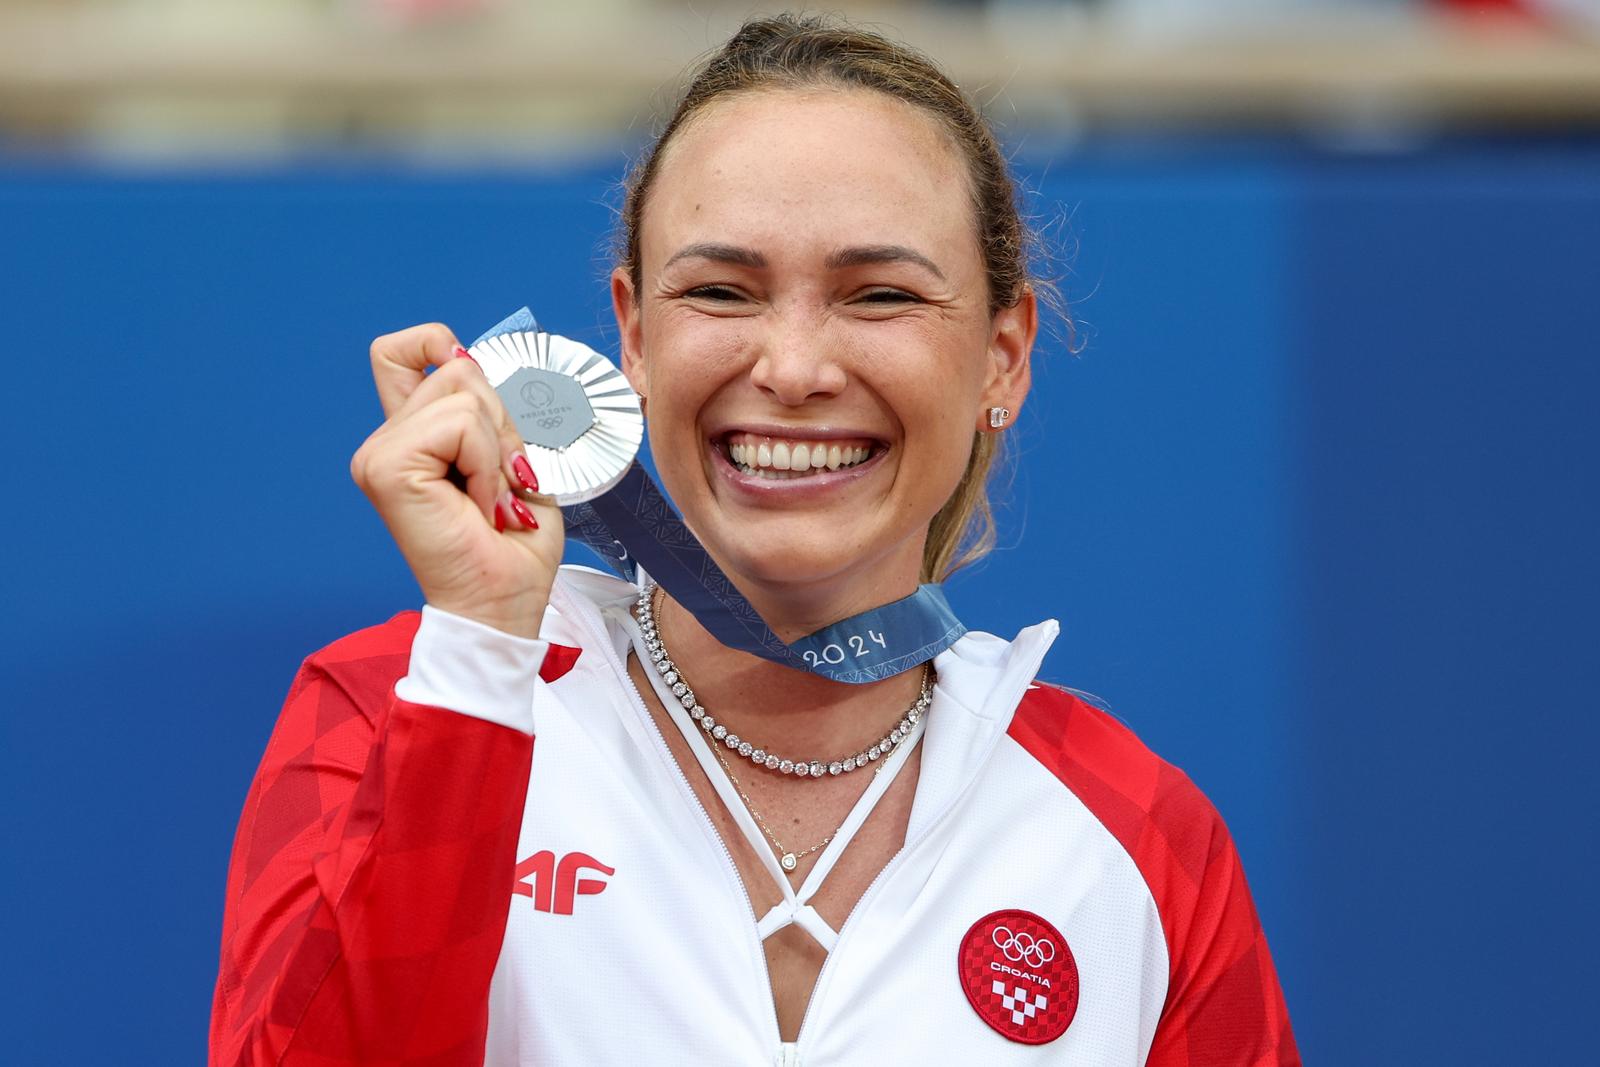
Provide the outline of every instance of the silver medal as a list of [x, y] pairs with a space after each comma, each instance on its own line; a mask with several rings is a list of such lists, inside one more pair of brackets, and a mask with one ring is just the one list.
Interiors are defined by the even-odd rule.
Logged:
[[505, 404], [525, 444], [525, 451], [540, 483], [540, 492], [564, 507], [602, 496], [620, 481], [638, 453], [643, 438], [643, 419], [638, 399], [618, 369], [602, 355], [580, 343], [548, 332], [512, 331], [480, 341], [469, 350]]

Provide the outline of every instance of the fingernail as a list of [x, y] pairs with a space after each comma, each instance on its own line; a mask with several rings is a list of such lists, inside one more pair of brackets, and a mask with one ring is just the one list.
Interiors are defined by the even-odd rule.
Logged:
[[497, 532], [503, 532], [506, 526], [505, 507], [505, 502], [502, 500], [497, 500], [494, 513], [494, 522]]
[[519, 454], [512, 458], [512, 467], [517, 478], [525, 490], [532, 492], [538, 492], [539, 486], [537, 479], [525, 455]]
[[536, 530], [540, 527], [535, 516], [525, 503], [519, 499], [512, 497], [509, 505], [523, 526], [530, 530]]
[[465, 358], [471, 360], [476, 364], [477, 361], [475, 359], [466, 348], [458, 344], [454, 348], [454, 358]]

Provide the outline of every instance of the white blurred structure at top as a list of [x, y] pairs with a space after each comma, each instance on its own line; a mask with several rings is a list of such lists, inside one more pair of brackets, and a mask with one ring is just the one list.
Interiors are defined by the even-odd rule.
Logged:
[[[699, 0], [585, 0], [576, 4], [488, 0], [0, 0], [0, 151], [77, 150], [137, 157], [258, 157], [329, 149], [398, 153], [458, 162], [614, 152], [619, 140], [638, 138], [658, 123], [685, 70], [728, 35], [751, 10], [750, 4]], [[986, 2], [883, 0], [845, 7], [845, 15], [928, 51], [1011, 130], [1046, 134], [1126, 127], [1275, 128], [1341, 123], [1498, 127], [1600, 125], [1600, 0], [990, 0]]]

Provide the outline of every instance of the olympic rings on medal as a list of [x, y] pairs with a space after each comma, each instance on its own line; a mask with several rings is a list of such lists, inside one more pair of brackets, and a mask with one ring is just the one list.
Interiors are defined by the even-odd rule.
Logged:
[[995, 946], [1012, 962], [1024, 962], [1029, 968], [1037, 968], [1053, 960], [1056, 954], [1054, 943], [1047, 938], [1036, 938], [1024, 932], [1013, 932], [1005, 926], [998, 926], [992, 931], [991, 938]]

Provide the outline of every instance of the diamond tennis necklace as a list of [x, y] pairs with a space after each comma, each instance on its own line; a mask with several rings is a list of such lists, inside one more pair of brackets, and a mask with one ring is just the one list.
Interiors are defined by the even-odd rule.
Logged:
[[827, 762], [786, 758], [731, 733], [702, 707], [665, 648], [655, 623], [653, 606], [656, 584], [651, 582], [641, 592], [636, 605], [636, 612], [651, 664], [689, 715], [711, 739], [759, 767], [782, 774], [803, 778], [818, 778], [849, 773], [888, 756], [909, 736], [931, 702], [931, 664], [925, 665], [919, 696], [904, 716], [879, 742], [855, 754]]

